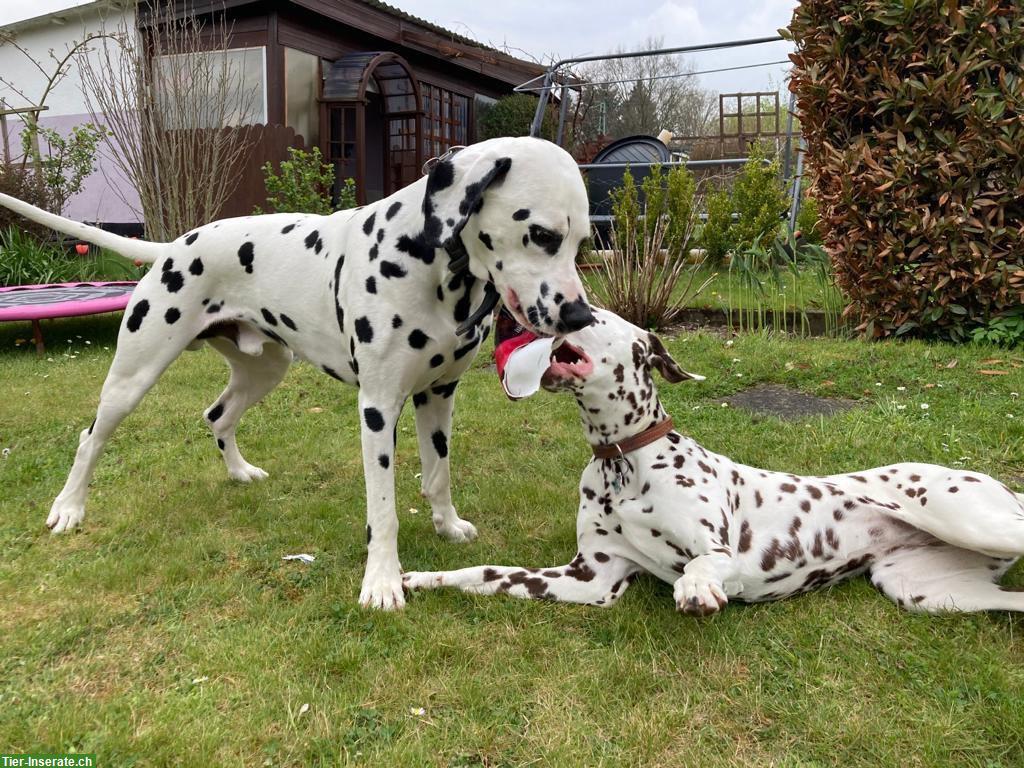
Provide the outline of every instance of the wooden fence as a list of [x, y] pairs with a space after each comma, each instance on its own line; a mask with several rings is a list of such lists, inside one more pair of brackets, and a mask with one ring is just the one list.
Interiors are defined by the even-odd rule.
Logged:
[[263, 164], [270, 162], [276, 166], [279, 162], [288, 158], [288, 147], [305, 149], [303, 138], [295, 133], [294, 128], [278, 125], [252, 125], [231, 129], [246, 132], [246, 138], [250, 144], [247, 154], [239, 164], [239, 179], [236, 187], [219, 214], [219, 218], [250, 215], [256, 206], [266, 209], [267, 192], [264, 182]]

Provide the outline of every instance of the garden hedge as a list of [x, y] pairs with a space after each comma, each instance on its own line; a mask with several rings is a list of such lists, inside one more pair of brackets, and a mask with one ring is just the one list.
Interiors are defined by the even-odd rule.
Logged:
[[791, 90], [796, 94], [826, 245], [832, 257], [837, 280], [852, 302], [848, 310], [860, 323], [860, 329], [872, 337], [909, 333], [963, 339], [971, 330], [1024, 305], [1024, 17], [1015, 0], [801, 0], [788, 30], [796, 44]]

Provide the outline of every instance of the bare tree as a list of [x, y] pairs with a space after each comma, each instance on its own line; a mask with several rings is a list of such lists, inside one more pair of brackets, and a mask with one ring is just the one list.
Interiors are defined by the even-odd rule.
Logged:
[[130, 28], [123, 20], [115, 31], [106, 31], [95, 49], [78, 55], [86, 102], [94, 120], [108, 126], [113, 160], [138, 191], [148, 238], [167, 241], [192, 228], [216, 218], [237, 184], [240, 166], [253, 143], [251, 132], [237, 126], [262, 122], [262, 94], [246, 81], [246, 57], [231, 47], [231, 33], [223, 18], [205, 23], [188, 10], [176, 13], [173, 0], [153, 0], [140, 9], [140, 28]]
[[[701, 88], [693, 74], [695, 67], [679, 55], [656, 54], [648, 56], [629, 58], [615, 58], [593, 63], [580, 69], [577, 76], [585, 82], [583, 101], [589, 105], [581, 133], [588, 139], [600, 133], [617, 136], [636, 134], [658, 134], [663, 128], [683, 136], [697, 136], [706, 132], [716, 107], [717, 95]], [[647, 40], [638, 50], [651, 51], [659, 49], [664, 44], [660, 38]], [[613, 53], [626, 53], [621, 46]]]
[[[27, 60], [44, 78], [45, 83], [38, 100], [33, 100], [11, 80], [0, 74], [0, 83], [17, 95], [30, 106], [23, 113], [23, 120], [30, 131], [36, 131], [38, 124], [38, 116], [46, 107], [46, 101], [52, 91], [68, 74], [71, 60], [84, 48], [94, 41], [103, 37], [103, 33], [93, 33], [86, 36], [80, 41], [73, 41], [67, 45], [65, 53], [59, 56], [53, 49], [48, 49], [48, 57], [53, 63], [49, 64], [33, 56], [29, 50], [19, 43], [16, 36], [9, 32], [0, 30], [0, 47], [7, 45], [19, 51]], [[37, 136], [32, 136], [34, 161], [38, 164], [39, 152]], [[23, 168], [30, 158], [27, 152], [22, 158], [21, 163]], [[5, 161], [9, 161], [9, 156], [5, 156]]]

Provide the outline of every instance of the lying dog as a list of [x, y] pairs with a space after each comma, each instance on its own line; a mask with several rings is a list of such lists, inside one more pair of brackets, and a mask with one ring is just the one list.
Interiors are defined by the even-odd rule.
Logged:
[[403, 577], [409, 589], [449, 586], [472, 592], [605, 605], [615, 603], [635, 576], [646, 571], [672, 584], [678, 610], [702, 616], [718, 612], [731, 598], [754, 603], [787, 597], [866, 572], [874, 586], [901, 606], [916, 611], [1024, 610], [1024, 593], [1003, 590], [994, 583], [1024, 551], [1024, 498], [987, 475], [925, 464], [904, 463], [848, 474], [812, 478], [755, 469], [714, 454], [674, 430], [653, 386], [653, 368], [671, 382], [699, 378], [680, 369], [657, 337], [599, 309], [596, 325], [573, 334], [555, 350], [543, 379], [544, 388], [573, 392], [595, 457], [583, 472], [577, 523], [578, 553], [569, 565], [546, 569], [486, 566], [443, 572], [410, 572]]
[[74, 465], [46, 520], [53, 532], [67, 531], [82, 522], [88, 485], [105, 442], [180, 352], [207, 342], [225, 356], [232, 372], [226, 389], [205, 414], [232, 478], [245, 482], [266, 477], [266, 472], [242, 459], [234, 435], [242, 413], [279, 384], [294, 357], [306, 360], [334, 378], [358, 386], [362, 450], [367, 497], [368, 562], [359, 599], [363, 605], [388, 609], [404, 605], [397, 542], [393, 465], [396, 424], [406, 399], [412, 394], [422, 466], [422, 492], [431, 504], [436, 532], [456, 542], [475, 537], [475, 527], [458, 516], [451, 501], [448, 445], [455, 387], [490, 329], [490, 312], [499, 296], [523, 324], [541, 334], [560, 336], [588, 325], [593, 319], [574, 265], [579, 245], [589, 234], [587, 194], [576, 164], [568, 154], [548, 141], [511, 137], [476, 144], [436, 163], [426, 178], [368, 207], [319, 216], [290, 213], [229, 219], [204, 225], [169, 243], [151, 243], [123, 238], [46, 212], [2, 194], [0, 203], [31, 220], [155, 266], [137, 286], [121, 326], [116, 353], [103, 389], [95, 422], [82, 433]]

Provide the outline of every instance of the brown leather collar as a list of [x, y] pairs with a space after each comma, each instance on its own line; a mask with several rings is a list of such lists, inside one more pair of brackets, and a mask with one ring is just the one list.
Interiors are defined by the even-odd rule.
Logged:
[[648, 445], [667, 435], [674, 427], [672, 418], [668, 417], [663, 421], [633, 436], [613, 444], [605, 444], [594, 446], [593, 451], [595, 457], [601, 459], [610, 459], [621, 458], [626, 454]]

